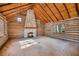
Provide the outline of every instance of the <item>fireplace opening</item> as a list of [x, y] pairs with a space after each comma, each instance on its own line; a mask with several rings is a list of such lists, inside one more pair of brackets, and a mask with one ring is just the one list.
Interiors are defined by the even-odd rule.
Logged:
[[28, 38], [30, 38], [34, 37], [33, 34], [33, 32], [29, 32], [28, 34]]

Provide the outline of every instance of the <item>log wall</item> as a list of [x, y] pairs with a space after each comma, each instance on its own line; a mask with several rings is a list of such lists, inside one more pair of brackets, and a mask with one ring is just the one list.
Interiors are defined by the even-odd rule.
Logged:
[[[48, 36], [56, 38], [64, 39], [74, 41], [79, 41], [79, 18], [78, 17], [76, 18], [70, 19], [62, 21], [55, 23], [49, 23], [45, 24], [45, 35]], [[52, 30], [54, 25], [58, 25], [56, 24], [64, 24], [64, 32], [53, 32], [53, 30]]]
[[14, 16], [11, 16], [8, 20], [7, 18], [8, 24], [8, 32], [9, 38], [10, 38], [23, 37], [24, 25], [24, 23], [25, 17], [21, 15], [19, 15], [19, 17], [23, 18], [22, 19], [22, 22], [18, 22], [17, 19], [18, 16]]
[[[19, 17], [23, 18], [22, 19], [22, 22], [17, 22], [17, 20], [16, 20], [18, 16], [15, 15], [16, 16], [11, 16], [8, 20], [7, 18], [8, 24], [8, 32], [9, 38], [17, 38], [24, 37], [24, 25], [25, 19], [26, 19], [24, 15], [19, 15]], [[37, 29], [38, 35], [43, 35], [44, 33], [44, 24], [40, 21], [37, 20], [37, 26], [38, 24]], [[41, 24], [41, 25], [40, 26], [40, 24]]]

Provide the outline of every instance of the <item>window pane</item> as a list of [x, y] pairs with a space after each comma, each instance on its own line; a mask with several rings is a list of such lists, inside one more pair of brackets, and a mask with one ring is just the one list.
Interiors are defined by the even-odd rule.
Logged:
[[4, 20], [3, 22], [0, 18], [0, 36], [4, 36]]

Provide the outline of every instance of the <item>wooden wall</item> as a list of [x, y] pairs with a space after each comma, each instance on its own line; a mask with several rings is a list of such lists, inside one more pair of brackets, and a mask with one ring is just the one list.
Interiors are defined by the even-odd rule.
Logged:
[[39, 20], [37, 20], [37, 28], [38, 36], [44, 35], [45, 34], [44, 30], [45, 31], [44, 27], [45, 27], [43, 22]]
[[2, 45], [6, 42], [8, 38], [7, 29], [7, 22], [5, 17], [1, 14], [0, 15], [0, 23], [1, 21], [0, 26], [0, 32], [1, 30], [0, 37], [0, 49]]
[[[27, 16], [21, 15], [17, 15], [19, 16], [14, 15], [16, 16], [11, 16], [8, 20], [7, 18], [8, 24], [8, 32], [9, 38], [15, 38], [24, 37], [24, 24], [26, 17]], [[44, 33], [44, 25], [40, 20], [38, 21], [37, 19], [37, 26], [38, 24], [37, 29], [38, 34], [36, 35], [43, 35]], [[18, 16], [22, 18], [22, 22], [17, 22], [17, 20], [16, 20]]]
[[77, 17], [75, 20], [74, 18], [71, 22], [71, 20], [65, 21], [66, 22], [65, 25], [65, 32], [68, 34], [72, 34], [79, 35], [79, 19]]
[[[69, 40], [75, 41], [79, 41], [79, 18], [72, 18], [74, 19], [70, 19], [62, 21], [55, 23], [51, 23], [53, 22], [45, 24], [45, 35], [48, 36], [56, 38], [64, 39]], [[65, 32], [53, 32], [53, 30], [52, 30], [54, 25], [61, 24], [63, 23], [65, 28], [64, 31]]]
[[22, 37], [23, 37], [24, 25], [25, 16], [19, 15], [19, 17], [23, 18], [22, 19], [22, 22], [17, 22], [17, 18], [18, 16], [14, 15], [16, 16], [11, 16], [8, 20], [7, 18], [8, 24], [8, 32], [9, 38]]

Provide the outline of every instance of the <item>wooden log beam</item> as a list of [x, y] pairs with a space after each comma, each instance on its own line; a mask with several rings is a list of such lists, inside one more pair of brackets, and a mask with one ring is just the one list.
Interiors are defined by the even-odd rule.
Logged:
[[39, 4], [40, 6], [43, 10], [48, 16], [50, 19], [49, 20], [54, 22], [54, 19], [47, 13], [49, 12], [45, 10], [48, 10], [46, 9], [46, 5], [45, 4], [41, 5], [43, 4]]
[[5, 12], [3, 14], [8, 17], [9, 16], [14, 15], [27, 10], [31, 8], [31, 7], [34, 5], [31, 4], [18, 8]]
[[68, 17], [71, 18], [71, 17], [67, 8], [65, 4], [63, 3], [64, 6], [68, 14]]
[[46, 5], [50, 10], [58, 22], [58, 19], [53, 12], [50, 7], [49, 4], [46, 4]]
[[78, 4], [76, 3], [75, 4], [76, 11], [78, 15], [79, 16]]
[[61, 13], [56, 5], [57, 4], [52, 4], [55, 6], [62, 18], [63, 21], [64, 19]]
[[42, 19], [41, 20], [43, 19], [46, 23], [50, 21], [46, 20], [48, 19], [46, 18], [45, 17], [37, 8], [33, 8], [37, 16], [38, 16]]
[[[38, 5], [34, 8], [38, 8], [38, 11], [39, 9], [42, 13], [48, 20], [50, 23], [52, 21], [48, 14]], [[54, 22], [54, 21], [53, 20], [53, 22]]]
[[15, 4], [11, 4], [5, 5], [1, 7], [0, 8], [1, 9], [0, 12], [1, 13], [9, 11], [23, 6], [28, 5], [28, 3], [13, 3]]

